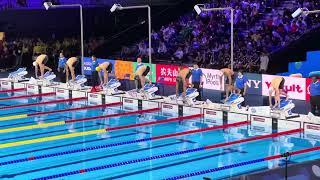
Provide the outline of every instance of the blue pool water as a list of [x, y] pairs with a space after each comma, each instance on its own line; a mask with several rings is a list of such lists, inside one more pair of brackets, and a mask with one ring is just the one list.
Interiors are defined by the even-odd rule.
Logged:
[[[214, 126], [213, 124], [204, 123], [201, 119], [193, 119], [188, 121], [167, 123], [150, 126], [145, 126], [89, 135], [10, 147], [0, 148], [0, 179], [31, 179], [51, 176], [58, 174], [65, 175], [56, 179], [163, 179], [198, 171], [266, 157], [290, 151], [304, 149], [319, 145], [320, 143], [301, 138], [300, 134], [295, 134], [272, 139], [261, 140], [208, 150], [202, 150], [181, 154], [176, 154], [151, 160], [142, 160], [159, 155], [200, 148], [205, 146], [232, 141], [265, 134], [254, 130], [249, 126], [243, 126], [235, 127], [224, 130], [217, 130], [152, 141], [142, 141], [129, 144], [116, 145], [117, 143], [125, 142], [202, 128]], [[172, 118], [157, 112], [140, 115], [122, 116], [75, 123], [70, 124], [4, 133], [0, 133], [0, 140], [1, 144], [9, 143], [54, 136], [127, 125], [156, 121]], [[126, 111], [132, 111], [119, 106], [108, 108], [59, 113], [34, 117], [30, 117], [5, 121], [0, 121], [0, 130], [4, 129], [75, 119], [119, 113]], [[283, 164], [283, 160], [279, 159], [220, 171], [190, 178], [191, 179], [201, 179], [206, 176], [215, 179], [224, 179], [250, 172], [278, 167]], [[72, 103], [62, 103], [50, 105], [44, 105], [4, 110], [0, 110], [0, 117], [48, 111], [88, 106], [86, 101]], [[46, 97], [41, 99], [37, 98], [32, 98], [20, 100], [0, 101], [1, 106], [5, 106], [54, 100], [56, 97]], [[312, 152], [305, 154], [294, 156], [290, 159], [290, 163], [296, 163], [319, 158], [319, 153]], [[89, 172], [84, 170], [90, 168], [99, 167], [109, 164], [108, 168], [102, 168]], [[140, 159], [141, 162], [126, 164], [117, 163]], [[113, 147], [103, 148], [98, 147], [114, 143]], [[4, 98], [13, 95], [1, 93], [0, 98]], [[26, 94], [24, 92], [14, 93], [13, 96]], [[72, 174], [68, 172], [82, 171], [82, 173]], [[30, 160], [18, 162], [25, 158]], [[111, 164], [119, 164], [113, 168]], [[72, 151], [74, 153], [60, 153]], [[43, 157], [38, 159], [32, 159], [35, 157]], [[10, 162], [8, 165], [3, 162]], [[78, 149], [86, 149], [81, 151]]]

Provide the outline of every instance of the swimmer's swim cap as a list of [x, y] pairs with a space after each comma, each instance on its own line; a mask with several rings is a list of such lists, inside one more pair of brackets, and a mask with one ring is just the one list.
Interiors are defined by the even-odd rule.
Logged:
[[96, 69], [95, 70], [99, 72], [100, 70], [101, 72], [101, 68], [100, 67], [96, 67]]

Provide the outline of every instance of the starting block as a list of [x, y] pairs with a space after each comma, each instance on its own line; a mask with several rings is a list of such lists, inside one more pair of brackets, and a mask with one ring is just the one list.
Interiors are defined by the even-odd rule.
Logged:
[[158, 91], [158, 87], [157, 87], [153, 84], [145, 84], [145, 85], [140, 91], [135, 89], [128, 91], [127, 94], [132, 97], [137, 98], [146, 99], [148, 100], [155, 99], [156, 96], [155, 93], [156, 92]]
[[119, 92], [118, 87], [122, 86], [121, 85], [120, 81], [115, 79], [111, 79], [107, 84], [103, 85], [103, 91], [108, 95], [112, 95], [121, 94], [124, 92]]
[[279, 118], [284, 117], [285, 119], [290, 118], [297, 117], [297, 114], [293, 114], [292, 111], [292, 110], [295, 106], [295, 105], [292, 101], [292, 100], [281, 99], [280, 103], [280, 107], [274, 109], [269, 107], [269, 106], [251, 107], [249, 108], [252, 114], [259, 114], [265, 116], [269, 116], [275, 118]]
[[193, 88], [188, 88], [186, 91], [186, 95], [184, 98], [181, 94], [177, 97], [178, 96], [174, 95], [169, 96], [170, 100], [175, 101], [179, 104], [186, 104], [190, 106], [196, 105], [195, 104], [197, 95], [198, 97], [199, 95], [199, 91], [198, 93], [197, 89]]
[[295, 104], [291, 102], [293, 101], [291, 100], [282, 99], [280, 100], [280, 104], [279, 108], [271, 109], [270, 112], [271, 116], [275, 115], [273, 114], [280, 114], [280, 116], [283, 115], [287, 118], [289, 118], [293, 116], [293, 114], [291, 110], [295, 107]]
[[52, 72], [47, 71], [44, 75], [43, 80], [42, 79], [43, 86], [49, 86], [57, 84], [53, 82], [53, 79], [57, 78], [56, 77], [56, 75]]
[[73, 80], [68, 81], [67, 85], [68, 87], [73, 89], [74, 90], [81, 90], [86, 86], [83, 84], [87, 82], [87, 77], [86, 79], [85, 75], [78, 75], [73, 82]]
[[56, 77], [56, 75], [52, 72], [47, 71], [44, 75], [44, 77], [43, 78], [39, 80], [32, 77], [30, 79], [28, 83], [36, 85], [49, 86], [60, 84], [58, 83], [53, 81]]
[[158, 87], [153, 84], [146, 84], [142, 90], [141, 92], [143, 97], [146, 99], [151, 99], [155, 98], [155, 94], [158, 90]]
[[235, 105], [235, 106], [239, 108], [237, 109], [241, 109], [241, 104], [244, 100], [244, 98], [239, 94], [232, 93], [227, 99], [223, 106], [231, 106]]
[[13, 72], [9, 73], [9, 76], [8, 77], [9, 81], [16, 82], [24, 81], [27, 79], [24, 76], [28, 74], [27, 70], [26, 72], [26, 68], [19, 68], [19, 69]]

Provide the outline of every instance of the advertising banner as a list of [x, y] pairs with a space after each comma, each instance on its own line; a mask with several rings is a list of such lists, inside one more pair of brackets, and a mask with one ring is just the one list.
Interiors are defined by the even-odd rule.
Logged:
[[312, 82], [312, 79], [310, 78], [306, 78], [306, 101], [310, 101], [310, 86]]
[[[306, 79], [304, 78], [286, 77], [284, 77], [285, 81], [284, 88], [288, 93], [289, 98], [291, 99], [306, 100]], [[270, 89], [272, 79], [278, 76], [270, 75], [262, 75], [262, 95], [267, 96], [269, 95], [269, 87]]]
[[[150, 78], [150, 76], [152, 72], [152, 82], [155, 83], [156, 81], [156, 64], [152, 64], [151, 67], [149, 63], [142, 63], [150, 67], [151, 69], [151, 73], [150, 71], [149, 73], [147, 77], [148, 77], [149, 80]], [[133, 71], [131, 72], [135, 73], [137, 64], [137, 62], [133, 62], [132, 68], [133, 66]]]
[[156, 80], [157, 82], [161, 81], [165, 84], [170, 85], [175, 85], [176, 83], [176, 78], [178, 74], [178, 66], [169, 65], [157, 64], [156, 67]]
[[116, 59], [114, 67], [115, 73], [116, 78], [120, 79], [124, 79], [124, 77], [128, 74], [130, 75], [130, 79], [133, 80], [133, 62], [129, 61], [125, 61], [117, 60]]
[[245, 77], [246, 76], [248, 80], [247, 85], [247, 94], [257, 95], [261, 95], [262, 93], [262, 75], [260, 74], [249, 73], [245, 73]]
[[203, 77], [202, 81], [203, 83], [203, 88], [206, 89], [222, 91], [224, 90], [224, 81], [223, 74], [220, 70], [208, 69], [203, 69], [202, 67]]

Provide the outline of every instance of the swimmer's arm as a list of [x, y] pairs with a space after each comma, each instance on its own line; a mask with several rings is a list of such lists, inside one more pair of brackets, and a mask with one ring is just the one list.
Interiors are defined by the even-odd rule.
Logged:
[[38, 78], [38, 66], [35, 66], [35, 77]]

